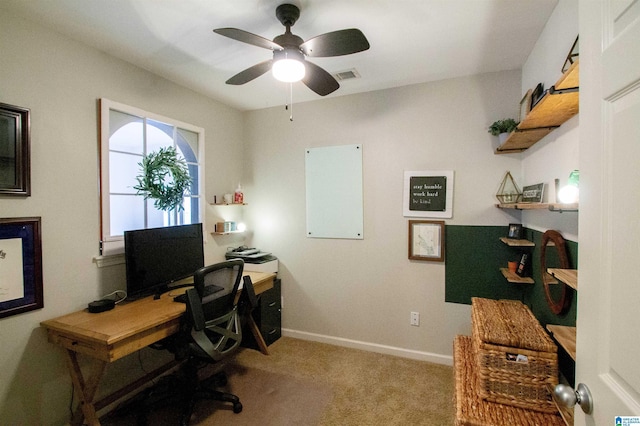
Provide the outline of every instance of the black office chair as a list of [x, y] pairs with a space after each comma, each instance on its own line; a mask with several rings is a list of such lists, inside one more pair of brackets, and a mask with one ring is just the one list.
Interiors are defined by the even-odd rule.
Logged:
[[245, 315], [249, 315], [258, 304], [250, 277], [245, 277], [240, 298], [238, 294], [244, 263], [240, 258], [200, 268], [194, 275], [194, 288], [187, 291], [187, 327], [190, 327], [190, 339], [181, 352], [188, 357], [185, 367], [185, 371], [188, 383], [181, 420], [181, 425], [187, 425], [198, 399], [213, 399], [232, 403], [234, 413], [242, 412], [242, 404], [236, 395], [214, 390], [209, 387], [211, 381], [220, 386], [226, 385], [226, 376], [222, 372], [203, 382], [199, 382], [197, 372], [202, 363], [215, 363], [229, 356], [239, 347], [242, 337], [242, 329], [241, 318]]

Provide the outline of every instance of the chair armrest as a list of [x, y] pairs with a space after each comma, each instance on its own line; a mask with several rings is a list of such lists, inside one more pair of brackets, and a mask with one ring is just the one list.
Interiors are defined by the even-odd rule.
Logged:
[[193, 328], [198, 331], [204, 330], [205, 326], [205, 317], [203, 312], [201, 299], [196, 289], [192, 288], [186, 291], [187, 298], [186, 305], [186, 309], [189, 319], [193, 325]]

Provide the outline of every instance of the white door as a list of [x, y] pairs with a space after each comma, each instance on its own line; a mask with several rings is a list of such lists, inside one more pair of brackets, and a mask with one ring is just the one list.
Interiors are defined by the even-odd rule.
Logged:
[[575, 408], [575, 425], [616, 425], [616, 416], [640, 416], [640, 246], [640, 0], [580, 0], [580, 163], [579, 266], [576, 384], [585, 383], [593, 396], [594, 412], [586, 416], [579, 407]]

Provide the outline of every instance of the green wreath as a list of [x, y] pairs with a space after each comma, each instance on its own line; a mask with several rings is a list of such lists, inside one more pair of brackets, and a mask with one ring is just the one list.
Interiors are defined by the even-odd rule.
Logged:
[[155, 200], [154, 205], [157, 209], [165, 211], [177, 209], [179, 211], [183, 210], [182, 202], [185, 193], [189, 191], [190, 183], [190, 178], [187, 166], [183, 159], [178, 158], [177, 153], [174, 147], [161, 148], [156, 152], [150, 153], [143, 158], [142, 162], [137, 164], [141, 167], [141, 174], [136, 177], [138, 184], [132, 188], [137, 190], [139, 195], [143, 195], [145, 199], [151, 198]]

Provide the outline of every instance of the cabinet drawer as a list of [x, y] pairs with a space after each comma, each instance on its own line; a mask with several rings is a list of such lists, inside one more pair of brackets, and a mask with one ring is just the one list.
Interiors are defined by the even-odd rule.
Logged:
[[275, 327], [267, 330], [262, 330], [261, 333], [262, 334], [266, 344], [270, 345], [281, 337], [281, 328], [279, 327]]

